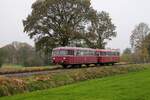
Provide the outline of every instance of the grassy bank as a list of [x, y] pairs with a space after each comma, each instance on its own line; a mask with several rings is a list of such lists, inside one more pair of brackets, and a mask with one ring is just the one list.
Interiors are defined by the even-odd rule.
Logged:
[[115, 75], [129, 73], [129, 72], [133, 72], [140, 71], [145, 69], [149, 69], [150, 64], [145, 64], [143, 65], [133, 65], [115, 66], [97, 67], [92, 68], [88, 68], [76, 69], [68, 70], [57, 73], [45, 75], [41, 75], [24, 78], [12, 78], [0, 77], [0, 96], [7, 96], [16, 94], [21, 93], [28, 92], [45, 89], [52, 88], [69, 84], [77, 82], [91, 79], [98, 78]]
[[39, 71], [48, 70], [52, 68], [56, 68], [56, 66], [44, 66], [38, 67], [40, 66], [36, 67], [37, 66], [33, 67], [24, 67], [20, 65], [15, 65], [5, 64], [7, 65], [3, 65], [1, 69], [0, 67], [0, 74], [11, 73], [24, 72], [28, 72]]
[[150, 69], [149, 69], [138, 72], [135, 72], [127, 74], [112, 76], [104, 78], [96, 79], [78, 83], [77, 84], [69, 85], [57, 88], [41, 91], [29, 93], [13, 96], [8, 97], [0, 98], [0, 100], [50, 100], [48, 99], [57, 100], [149, 100], [150, 98], [150, 90], [149, 92], [150, 86]]

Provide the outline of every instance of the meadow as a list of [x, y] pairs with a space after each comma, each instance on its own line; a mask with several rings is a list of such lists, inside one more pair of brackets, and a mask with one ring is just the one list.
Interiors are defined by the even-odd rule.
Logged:
[[50, 100], [48, 99], [57, 100], [150, 100], [150, 83], [150, 69], [145, 69], [145, 70], [137, 72], [133, 72], [126, 74], [111, 76], [103, 78], [99, 78], [82, 82], [76, 83], [77, 84], [68, 85], [56, 88], [45, 90], [30, 93], [26, 93], [18, 95], [5, 97], [0, 98], [0, 100]]

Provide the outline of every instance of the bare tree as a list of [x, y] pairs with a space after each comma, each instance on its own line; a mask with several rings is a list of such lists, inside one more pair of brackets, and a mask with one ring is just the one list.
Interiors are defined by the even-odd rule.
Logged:
[[138, 62], [147, 62], [148, 56], [149, 55], [148, 52], [147, 47], [145, 45], [146, 42], [144, 42], [146, 38], [149, 34], [150, 30], [149, 26], [145, 23], [140, 23], [139, 25], [135, 27], [135, 28], [132, 32], [132, 34], [130, 38], [131, 45], [132, 47], [133, 52], [134, 50], [134, 55], [138, 57], [135, 58], [138, 59]]
[[130, 38], [130, 42], [133, 49], [140, 48], [142, 43], [142, 42], [148, 34], [149, 34], [150, 30], [149, 26], [145, 23], [140, 23], [139, 25], [135, 27], [135, 28], [132, 32], [132, 34]]
[[90, 25], [88, 29], [89, 31], [86, 38], [87, 43], [91, 46], [92, 45], [94, 46], [92, 47], [99, 48], [105, 48], [106, 43], [107, 45], [108, 40], [110, 40], [113, 38], [111, 37], [116, 37], [117, 34], [115, 30], [116, 28], [116, 27], [112, 22], [112, 20], [108, 13], [104, 11], [100, 12], [97, 12], [90, 17], [91, 23], [91, 27]]

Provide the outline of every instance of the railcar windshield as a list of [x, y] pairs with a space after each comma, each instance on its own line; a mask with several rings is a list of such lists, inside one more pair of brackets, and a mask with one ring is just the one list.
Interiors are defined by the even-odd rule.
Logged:
[[55, 56], [59, 56], [70, 55], [74, 55], [74, 50], [53, 50], [53, 51], [52, 55]]

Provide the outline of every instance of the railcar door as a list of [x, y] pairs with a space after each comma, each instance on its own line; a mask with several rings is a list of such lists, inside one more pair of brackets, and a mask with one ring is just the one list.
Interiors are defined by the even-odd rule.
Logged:
[[75, 53], [74, 55], [74, 50], [68, 50], [68, 63], [70, 64], [74, 64], [74, 57]]

